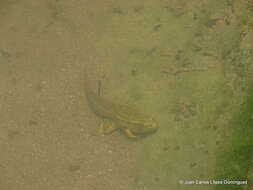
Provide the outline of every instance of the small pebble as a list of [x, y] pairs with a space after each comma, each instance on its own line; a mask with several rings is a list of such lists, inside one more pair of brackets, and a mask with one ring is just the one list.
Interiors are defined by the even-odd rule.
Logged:
[[80, 170], [81, 166], [79, 165], [71, 165], [69, 168], [70, 173], [71, 172], [74, 172]]
[[196, 166], [198, 164], [194, 162], [193, 161], [190, 165], [190, 168], [192, 168]]
[[160, 178], [159, 177], [155, 177], [155, 181], [158, 182], [160, 181]]
[[177, 145], [177, 146], [173, 149], [177, 151], [180, 150], [180, 146]]

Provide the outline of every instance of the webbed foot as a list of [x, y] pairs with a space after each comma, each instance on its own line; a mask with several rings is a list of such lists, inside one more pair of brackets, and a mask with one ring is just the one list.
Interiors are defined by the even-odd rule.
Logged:
[[127, 136], [127, 137], [132, 138], [136, 138], [136, 136], [130, 131], [132, 130], [126, 129], [124, 131]]

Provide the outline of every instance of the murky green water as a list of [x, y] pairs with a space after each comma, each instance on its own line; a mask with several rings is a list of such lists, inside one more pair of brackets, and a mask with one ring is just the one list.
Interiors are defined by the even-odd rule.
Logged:
[[[207, 189], [252, 189], [252, 114], [253, 34], [252, 30], [253, 0], [203, 1], [170, 0], [150, 1], [71, 1], [50, 1], [36, 2], [28, 0], [22, 2], [9, 1], [0, 7], [2, 43], [0, 45], [1, 100], [1, 149], [3, 150], [0, 167], [4, 176], [0, 178], [0, 186], [4, 189], [93, 189], [128, 190]], [[139, 109], [155, 118], [160, 127], [156, 133], [134, 141], [129, 140], [119, 133], [96, 138], [92, 133], [100, 121], [86, 105], [83, 88], [83, 76], [86, 69], [96, 80], [102, 81], [101, 95], [117, 102], [135, 104]], [[248, 181], [248, 185], [224, 184], [224, 180], [237, 181]], [[217, 186], [213, 183], [223, 183]]]
[[[230, 157], [222, 154], [223, 159], [219, 156], [223, 150], [232, 156], [231, 149], [241, 143], [241, 139], [234, 137], [241, 134], [242, 124], [232, 124], [237, 116], [241, 111], [241, 105], [252, 77], [252, 36], [249, 18], [253, 11], [248, 7], [251, 2], [219, 1], [196, 1], [192, 2], [186, 1], [145, 1], [145, 3], [119, 3], [112, 2], [111, 6], [106, 7], [100, 19], [105, 18], [104, 32], [98, 44], [102, 47], [108, 47], [108, 52], [101, 48], [101, 54], [107, 56], [105, 62], [111, 63], [107, 68], [108, 72], [112, 72], [111, 76], [112, 80], [121, 79], [111, 83], [120, 87], [122, 91], [114, 93], [122, 94], [141, 105], [156, 117], [160, 124], [161, 128], [157, 134], [142, 141], [138, 145], [138, 164], [133, 185], [133, 189], [223, 189], [241, 188], [236, 185], [211, 185], [212, 180], [221, 181], [226, 180], [246, 180], [247, 170], [242, 171], [239, 176], [232, 172], [220, 176], [219, 172], [232, 166], [226, 166]], [[248, 155], [252, 154], [252, 141], [243, 143], [242, 149], [248, 149]], [[246, 155], [237, 165], [239, 171], [240, 165], [247, 156]], [[210, 185], [199, 185], [197, 181], [201, 181]], [[246, 129], [252, 138], [252, 130]], [[187, 185], [179, 183], [196, 183]]]

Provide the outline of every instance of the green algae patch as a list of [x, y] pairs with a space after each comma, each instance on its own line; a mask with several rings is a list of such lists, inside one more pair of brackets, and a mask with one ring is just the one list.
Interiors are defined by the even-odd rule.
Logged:
[[[231, 125], [234, 131], [234, 134], [231, 140], [232, 142], [230, 146], [224, 149], [221, 153], [217, 155], [217, 170], [216, 179], [218, 180], [239, 181], [243, 181], [247, 180], [248, 186], [253, 185], [251, 181], [247, 177], [249, 171], [253, 156], [253, 96], [253, 83], [250, 87], [246, 96], [245, 101], [238, 115], [231, 123]], [[221, 185], [217, 185], [215, 189], [219, 190], [223, 190], [230, 189], [228, 190], [239, 189], [243, 189], [243, 185], [233, 185], [223, 184]]]

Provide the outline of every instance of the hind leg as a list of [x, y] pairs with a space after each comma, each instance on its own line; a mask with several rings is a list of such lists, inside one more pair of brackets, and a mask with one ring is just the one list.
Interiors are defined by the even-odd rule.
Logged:
[[98, 135], [103, 136], [105, 134], [109, 134], [113, 132], [118, 129], [118, 128], [114, 122], [112, 120], [104, 119], [103, 121], [99, 126], [98, 131]]
[[136, 138], [136, 137], [132, 132], [131, 130], [127, 129], [124, 130], [124, 131], [128, 138]]

